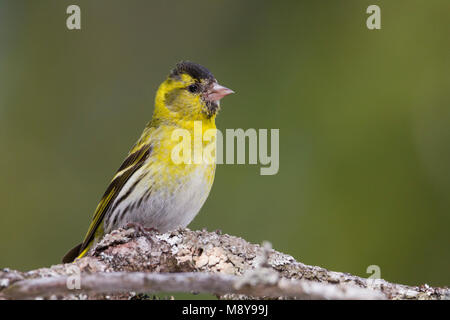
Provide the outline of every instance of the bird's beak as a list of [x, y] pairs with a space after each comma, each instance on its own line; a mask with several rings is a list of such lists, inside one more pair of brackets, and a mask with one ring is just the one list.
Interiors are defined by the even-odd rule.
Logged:
[[218, 101], [224, 97], [230, 94], [234, 93], [234, 91], [230, 89], [220, 85], [218, 83], [214, 83], [213, 87], [207, 92], [207, 100], [212, 101]]

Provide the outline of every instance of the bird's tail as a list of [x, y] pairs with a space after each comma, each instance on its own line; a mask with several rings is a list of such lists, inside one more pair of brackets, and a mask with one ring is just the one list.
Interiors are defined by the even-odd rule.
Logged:
[[63, 263], [70, 263], [77, 259], [79, 259], [86, 255], [86, 254], [89, 250], [91, 246], [92, 245], [88, 245], [85, 249], [80, 252], [80, 251], [82, 247], [82, 243], [79, 244], [66, 253], [62, 260]]
[[79, 256], [82, 243], [79, 244], [66, 253], [62, 260], [63, 263], [68, 263], [72, 262]]

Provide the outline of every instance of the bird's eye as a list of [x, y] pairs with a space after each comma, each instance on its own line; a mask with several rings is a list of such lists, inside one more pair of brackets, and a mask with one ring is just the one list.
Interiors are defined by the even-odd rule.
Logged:
[[193, 84], [189, 86], [188, 85], [188, 90], [192, 93], [198, 93], [200, 90], [200, 88], [198, 84]]

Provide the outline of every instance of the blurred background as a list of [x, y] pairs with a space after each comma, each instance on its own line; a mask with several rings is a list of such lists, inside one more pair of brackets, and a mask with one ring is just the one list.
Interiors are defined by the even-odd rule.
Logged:
[[[222, 231], [258, 243], [269, 239], [275, 249], [290, 254], [301, 262], [367, 277], [366, 268], [370, 265], [380, 265], [382, 279], [408, 284], [450, 285], [450, 27], [450, 0], [348, 1], [197, 1], [193, 2], [145, 1], [36, 1], [0, 0], [0, 266], [26, 270], [58, 263], [67, 250], [82, 240], [97, 204], [114, 173], [152, 115], [154, 94], [159, 84], [178, 60], [187, 59], [206, 65], [222, 84], [235, 90], [236, 94], [224, 99], [217, 122], [218, 128], [280, 128], [280, 170], [276, 176], [260, 176], [260, 165], [219, 165], [211, 195], [190, 228]], [[68, 31], [66, 9], [71, 3], [81, 6], [81, 30]], [[371, 3], [381, 6], [381, 30], [368, 30], [366, 9]]]

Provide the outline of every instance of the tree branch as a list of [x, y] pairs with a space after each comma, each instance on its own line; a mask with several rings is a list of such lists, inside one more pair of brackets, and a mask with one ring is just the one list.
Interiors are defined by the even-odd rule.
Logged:
[[[230, 275], [188, 272], [190, 273], [169, 273], [115, 272], [113, 273], [99, 273], [92, 275], [86, 275], [82, 277], [80, 289], [77, 293], [94, 294], [100, 294], [104, 293], [113, 294], [130, 291], [151, 293], [164, 292], [189, 292], [219, 294], [237, 294], [271, 298], [286, 297], [310, 299], [384, 299], [381, 294], [371, 290], [351, 286], [347, 287], [331, 285], [302, 280], [280, 279], [273, 283], [245, 283], [241, 277]], [[73, 294], [75, 289], [70, 289], [67, 284], [70, 278], [66, 276], [50, 277], [18, 282], [4, 291], [6, 297], [23, 299], [48, 296], [50, 292], [52, 296]]]
[[349, 274], [330, 271], [319, 267], [304, 265], [288, 255], [276, 251], [267, 246], [251, 244], [240, 238], [203, 231], [192, 231], [185, 229], [163, 234], [136, 235], [133, 229], [119, 229], [106, 236], [92, 251], [90, 256], [78, 260], [71, 264], [61, 264], [24, 273], [5, 269], [0, 272], [0, 299], [27, 299], [32, 298], [85, 299], [128, 299], [135, 296], [135, 292], [155, 293], [160, 292], [192, 292], [217, 294], [222, 298], [239, 299], [262, 298], [336, 299], [450, 299], [450, 288], [433, 288], [426, 286], [414, 287], [390, 283], [380, 279], [374, 280], [357, 277]]

